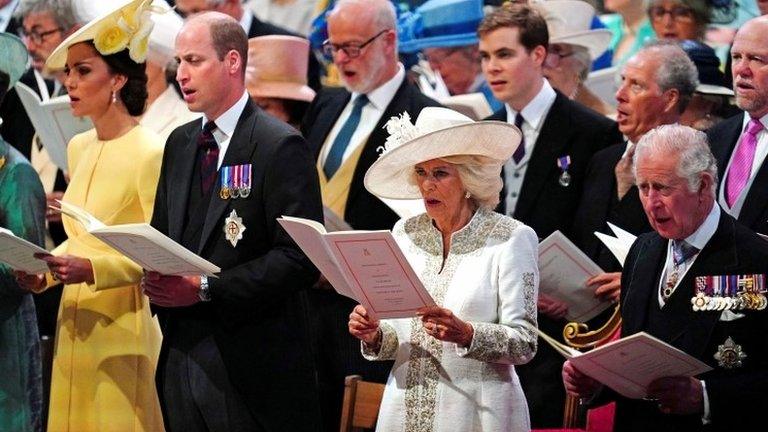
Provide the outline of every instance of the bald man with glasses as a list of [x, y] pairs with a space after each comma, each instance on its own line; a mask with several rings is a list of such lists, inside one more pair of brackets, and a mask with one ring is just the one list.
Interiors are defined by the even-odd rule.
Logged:
[[[396, 20], [392, 3], [385, 0], [340, 0], [328, 14], [328, 39], [323, 45], [324, 51], [332, 56], [344, 88], [325, 88], [320, 91], [307, 112], [302, 128], [303, 133], [315, 153], [324, 205], [354, 228], [366, 230], [390, 229], [399, 218], [391, 209], [363, 187], [363, 176], [379, 155], [377, 149], [385, 144], [387, 135], [384, 125], [391, 117], [407, 111], [415, 121], [422, 108], [439, 104], [420, 93], [418, 89], [406, 80], [403, 66], [398, 60]], [[345, 375], [361, 374], [365, 380], [385, 382], [392, 362], [368, 362], [361, 356], [359, 342], [347, 332], [348, 313], [356, 306], [353, 301], [337, 294], [326, 284], [324, 288], [312, 290], [310, 299], [317, 350], [324, 430], [338, 430]]]

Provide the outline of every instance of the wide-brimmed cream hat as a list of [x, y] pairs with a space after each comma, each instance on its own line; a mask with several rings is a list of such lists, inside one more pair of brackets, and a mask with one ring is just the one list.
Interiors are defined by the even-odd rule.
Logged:
[[521, 131], [516, 127], [508, 123], [497, 121], [474, 121], [468, 117], [450, 109], [438, 107], [427, 107], [421, 111], [415, 124], [411, 124], [409, 115], [405, 112], [399, 117], [393, 117], [386, 125], [389, 136], [379, 158], [368, 170], [364, 179], [365, 188], [373, 194], [383, 198], [398, 199], [412, 199], [421, 197], [418, 187], [410, 182], [415, 165], [427, 161], [451, 156], [468, 155], [481, 156], [489, 159], [489, 163], [496, 163], [500, 167], [511, 157], [521, 140]]
[[132, 60], [138, 63], [143, 63], [146, 58], [150, 34], [154, 24], [150, 17], [150, 13], [156, 9], [152, 7], [152, 0], [120, 0], [114, 2], [110, 10], [100, 15], [87, 23], [59, 44], [46, 61], [46, 68], [56, 70], [65, 68], [68, 48], [75, 44], [92, 40], [97, 50], [103, 55], [109, 55], [128, 49]]
[[309, 42], [305, 39], [292, 36], [274, 35], [249, 38], [248, 58], [245, 75], [245, 84], [250, 95], [254, 97], [265, 97], [289, 99], [310, 102], [315, 98], [315, 91], [307, 86], [307, 75], [309, 52]]
[[536, 3], [536, 7], [541, 11], [547, 23], [550, 44], [563, 43], [581, 46], [588, 50], [592, 59], [596, 59], [608, 49], [612, 36], [611, 30], [605, 29], [591, 29], [591, 24], [596, 10], [586, 2], [579, 0], [551, 0]]

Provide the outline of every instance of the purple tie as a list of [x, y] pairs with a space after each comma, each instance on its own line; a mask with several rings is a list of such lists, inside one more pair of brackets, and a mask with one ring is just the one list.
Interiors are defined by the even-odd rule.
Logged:
[[512, 156], [513, 159], [516, 164], [519, 164], [525, 154], [525, 139], [523, 134], [522, 136], [522, 126], [524, 119], [521, 113], [517, 113], [515, 117], [514, 125], [519, 129], [520, 129], [522, 137], [521, 141]]
[[210, 121], [205, 124], [198, 141], [198, 145], [200, 149], [200, 165], [201, 185], [203, 194], [207, 193], [216, 180], [219, 151], [219, 147], [212, 133], [217, 127], [213, 121]]
[[750, 177], [757, 144], [757, 134], [765, 128], [759, 120], [751, 119], [748, 124], [745, 131], [738, 144], [726, 179], [726, 201], [729, 207], [733, 207], [740, 194], [748, 182]]

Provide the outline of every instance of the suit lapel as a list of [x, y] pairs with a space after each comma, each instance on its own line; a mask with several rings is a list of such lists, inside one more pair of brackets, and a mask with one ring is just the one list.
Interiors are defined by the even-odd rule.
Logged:
[[768, 176], [768, 158], [766, 158], [761, 165], [748, 191], [738, 219], [743, 224], [749, 227], [754, 227], [765, 222], [765, 210], [768, 205]]
[[[253, 102], [249, 99], [238, 121], [233, 135], [230, 141], [221, 166], [228, 166], [246, 163], [250, 160], [256, 145], [256, 141], [252, 135], [253, 127], [247, 127], [246, 123], [250, 121], [252, 116], [257, 114], [253, 105]], [[229, 206], [229, 200], [220, 199], [215, 191], [217, 186], [213, 186], [214, 191], [211, 196], [197, 252], [201, 253], [209, 238], [219, 223], [219, 221]]]
[[724, 187], [725, 182], [724, 173], [731, 155], [735, 147], [742, 130], [743, 118], [743, 114], [723, 121], [720, 131], [717, 135], [711, 136], [710, 146], [716, 159], [718, 167], [718, 174], [721, 181], [721, 187]]
[[176, 241], [180, 241], [182, 236], [187, 209], [194, 166], [197, 160], [197, 142], [202, 130], [202, 126], [196, 122], [193, 127], [189, 128], [186, 140], [179, 152], [181, 158], [173, 175], [166, 180], [170, 183], [169, 190], [169, 228], [169, 236]]
[[716, 232], [701, 252], [699, 256], [681, 281], [678, 288], [687, 287], [688, 292], [675, 293], [683, 296], [678, 299], [679, 308], [686, 310], [674, 315], [681, 318], [668, 324], [669, 341], [679, 348], [696, 357], [700, 357], [706, 347], [710, 335], [720, 316], [720, 312], [693, 312], [690, 302], [690, 298], [693, 294], [696, 276], [711, 275], [715, 268], [719, 274], [732, 274], [738, 269], [738, 258], [735, 242], [735, 220], [722, 211]]
[[352, 96], [348, 91], [342, 91], [337, 94], [333, 95], [332, 99], [321, 108], [317, 118], [311, 125], [311, 128], [307, 135], [315, 137], [314, 139], [309, 138], [307, 141], [316, 143], [313, 150], [315, 153], [315, 159], [319, 158], [323, 146], [336, 122]]
[[565, 114], [567, 108], [564, 102], [564, 96], [558, 92], [555, 100], [545, 119], [528, 163], [519, 198], [515, 211], [515, 218], [527, 221], [527, 216], [538, 198], [541, 190], [551, 178], [550, 172], [557, 169], [557, 157], [564, 156], [563, 151], [570, 137], [564, 132], [572, 130], [573, 125], [569, 124], [569, 116]]
[[648, 302], [653, 300], [664, 263], [667, 241], [659, 236], [655, 235], [641, 245], [631, 273], [632, 277], [621, 290], [627, 290], [620, 308], [623, 319], [624, 328], [621, 332], [625, 335], [630, 335], [642, 330], [646, 322]]
[[[398, 116], [408, 109], [407, 101], [410, 99], [407, 94], [408, 88], [408, 82], [405, 78], [374, 128], [365, 144], [355, 169], [353, 176], [347, 201], [349, 203], [353, 201], [357, 195], [364, 190], [363, 179], [368, 168], [378, 159], [379, 155], [377, 149], [384, 144], [388, 135], [384, 127], [391, 117]], [[412, 121], [415, 122], [418, 113], [408, 113], [412, 115]]]

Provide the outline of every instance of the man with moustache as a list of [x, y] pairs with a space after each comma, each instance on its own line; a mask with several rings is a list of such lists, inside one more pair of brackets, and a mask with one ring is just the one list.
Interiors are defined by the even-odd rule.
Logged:
[[[681, 376], [662, 377], [650, 383], [645, 399], [630, 399], [619, 395], [582, 373], [568, 361], [564, 364], [562, 374], [567, 391], [575, 396], [591, 399], [591, 406], [616, 400], [614, 431], [713, 431], [754, 430], [757, 425], [763, 424], [768, 401], [764, 396], [768, 390], [768, 312], [764, 308], [766, 300], [763, 286], [768, 268], [768, 243], [723, 211], [716, 202], [717, 166], [703, 133], [681, 125], [663, 125], [645, 134], [637, 145], [633, 163], [636, 181], [645, 214], [654, 231], [639, 236], [629, 252], [622, 275], [621, 307], [623, 337], [643, 331], [704, 362], [713, 369], [695, 377]], [[717, 290], [725, 280], [742, 282], [729, 284], [729, 290]], [[723, 307], [707, 308], [708, 303]]]
[[621, 84], [616, 94], [617, 103], [617, 120], [619, 128], [626, 138], [624, 142], [615, 144], [596, 153], [588, 166], [583, 195], [574, 218], [573, 230], [575, 243], [606, 272], [591, 279], [587, 283], [596, 286], [596, 296], [615, 301], [619, 298], [621, 264], [593, 233], [597, 231], [611, 233], [607, 221], [633, 234], [638, 235], [651, 230], [642, 209], [632, 169], [632, 161], [635, 145], [645, 133], [660, 125], [678, 123], [698, 84], [697, 69], [685, 52], [676, 44], [669, 42], [658, 42], [645, 47], [628, 60], [621, 71]]
[[[395, 212], [364, 188], [363, 177], [378, 155], [388, 136], [384, 126], [390, 118], [407, 112], [414, 122], [423, 107], [439, 105], [419, 92], [417, 87], [407, 81], [403, 65], [398, 62], [396, 15], [392, 3], [386, 0], [339, 0], [327, 15], [328, 37], [323, 46], [326, 53], [332, 55], [344, 88], [325, 88], [320, 91], [309, 108], [302, 126], [302, 131], [317, 157], [317, 166], [324, 206], [355, 228], [365, 230], [390, 229], [399, 218]], [[348, 317], [356, 303], [328, 288], [310, 291], [310, 300], [313, 317], [314, 340], [318, 353], [318, 370], [323, 406], [324, 428], [329, 431], [338, 430], [345, 375], [359, 374], [369, 381], [385, 382], [392, 362], [367, 362], [360, 353], [359, 341], [347, 332]]]
[[720, 122], [706, 132], [718, 163], [718, 172], [721, 179], [717, 199], [723, 210], [754, 231], [768, 235], [768, 164], [765, 159], [768, 154], [768, 134], [765, 129], [768, 124], [768, 16], [761, 16], [748, 21], [736, 34], [731, 52], [734, 89], [737, 106], [745, 112]]
[[[513, 123], [522, 130], [524, 141], [503, 169], [504, 188], [499, 210], [531, 226], [542, 239], [557, 229], [570, 237], [573, 216], [582, 193], [585, 172], [590, 159], [595, 152], [622, 140], [614, 122], [572, 101], [552, 88], [543, 76], [542, 65], [548, 54], [549, 37], [546, 22], [539, 12], [529, 6], [507, 3], [484, 18], [478, 29], [480, 57], [483, 72], [496, 98], [506, 106], [487, 119]], [[540, 343], [537, 355], [531, 362], [517, 369], [528, 401], [533, 428], [557, 427], [562, 424], [562, 411], [565, 395], [558, 373], [562, 364], [562, 356], [546, 344]], [[567, 306], [563, 303], [541, 293], [538, 300], [539, 326], [546, 334], [561, 335]]]
[[190, 111], [203, 113], [203, 119], [193, 121], [174, 130], [166, 143], [152, 221], [153, 227], [222, 269], [215, 278], [168, 276], [148, 271], [141, 284], [157, 311], [164, 336], [156, 376], [166, 429], [175, 431], [316, 431], [320, 422], [316, 383], [300, 293], [317, 280], [317, 271], [276, 220], [283, 215], [322, 220], [319, 190], [311, 153], [303, 138], [291, 127], [260, 110], [245, 91], [244, 78], [248, 46], [245, 32], [233, 18], [213, 11], [190, 17], [176, 38], [177, 78]]

